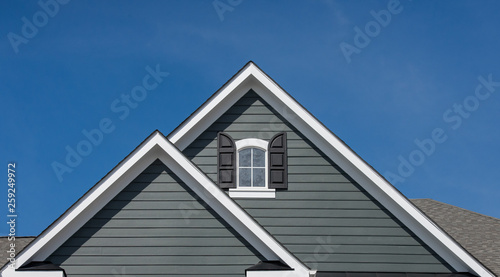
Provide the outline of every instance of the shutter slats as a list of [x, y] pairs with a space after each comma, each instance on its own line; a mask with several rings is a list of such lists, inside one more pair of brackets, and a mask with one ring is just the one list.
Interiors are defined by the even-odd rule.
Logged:
[[287, 181], [287, 140], [286, 133], [284, 132], [276, 135], [271, 139], [268, 147], [269, 175], [269, 182], [268, 187], [278, 189], [287, 189], [288, 186]]
[[236, 150], [234, 141], [231, 136], [225, 133], [220, 132], [218, 135], [218, 149], [217, 147], [218, 155], [218, 162], [217, 166], [218, 178], [218, 183], [220, 188], [236, 188], [236, 159], [235, 155]]

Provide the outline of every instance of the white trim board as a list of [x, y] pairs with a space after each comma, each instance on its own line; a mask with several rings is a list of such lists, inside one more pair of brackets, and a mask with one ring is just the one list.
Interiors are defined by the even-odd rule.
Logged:
[[251, 147], [257, 147], [267, 152], [269, 142], [261, 139], [251, 138], [247, 138], [249, 139], [244, 139], [235, 141], [236, 151], [240, 150], [244, 148]]
[[276, 110], [344, 170], [358, 183], [420, 238], [458, 272], [470, 272], [482, 277], [494, 277], [495, 275], [486, 268], [465, 250], [453, 239], [426, 216], [393, 186], [320, 122], [258, 67], [253, 62], [249, 62], [194, 113], [168, 136], [169, 140], [182, 150], [188, 146], [204, 131], [234, 104], [238, 100], [251, 89], [254, 91]]
[[274, 189], [262, 188], [230, 188], [229, 191], [229, 196], [232, 198], [260, 198], [275, 199], [276, 197], [276, 190]]
[[62, 270], [56, 271], [41, 270], [35, 271], [30, 271], [32, 270], [26, 271], [15, 271], [13, 268], [9, 267], [9, 268], [3, 271], [1, 276], [6, 277], [64, 277], [65, 275], [63, 271]]
[[[291, 276], [304, 277], [309, 273], [309, 269], [290, 253], [266, 231], [224, 192], [218, 188], [216, 184], [193, 164], [171, 143], [160, 133], [156, 131], [137, 148], [114, 169], [38, 237], [18, 256], [16, 266], [18, 268], [33, 261], [43, 261], [80, 228], [155, 160], [159, 159], [168, 167], [203, 200], [229, 224], [258, 251], [268, 260], [281, 260], [295, 270]], [[13, 271], [5, 267], [1, 270], [2, 276], [19, 276], [17, 275], [8, 275]]]
[[[293, 271], [289, 270], [263, 270], [257, 271], [251, 270], [247, 270], [246, 273], [246, 277], [287, 277], [292, 276], [289, 274], [293, 274]], [[307, 276], [309, 277], [311, 275]]]

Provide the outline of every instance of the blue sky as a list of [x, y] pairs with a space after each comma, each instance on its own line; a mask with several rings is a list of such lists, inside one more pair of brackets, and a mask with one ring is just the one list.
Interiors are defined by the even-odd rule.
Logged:
[[[500, 153], [500, 51], [500, 3], [493, 1], [257, 1], [219, 0], [215, 9], [213, 1], [40, 1], [46, 4], [45, 10], [37, 1], [0, 1], [0, 122], [1, 126], [0, 149], [4, 186], [0, 197], [4, 202], [3, 212], [7, 216], [7, 164], [15, 161], [17, 166], [16, 193], [17, 235], [38, 235], [157, 128], [167, 135], [250, 59], [257, 64], [329, 128], [409, 198], [430, 198], [499, 218], [500, 174], [498, 157]], [[86, 138], [84, 134], [107, 123], [108, 131], [69, 172], [64, 173], [60, 182], [52, 167], [54, 161], [63, 164], [69, 148], [75, 149]], [[129, 103], [121, 95], [129, 95], [148, 73], [149, 69], [168, 73], [155, 88]], [[1, 236], [8, 234], [7, 225], [0, 229]]]

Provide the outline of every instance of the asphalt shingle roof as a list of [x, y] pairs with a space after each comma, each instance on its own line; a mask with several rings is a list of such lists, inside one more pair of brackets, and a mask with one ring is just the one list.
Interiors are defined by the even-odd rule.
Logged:
[[7, 259], [9, 257], [9, 253], [6, 252], [10, 250], [10, 244], [14, 242], [15, 244], [15, 250], [16, 255], [20, 253], [31, 241], [35, 239], [35, 237], [15, 237], [15, 241], [10, 241], [9, 242], [8, 237], [0, 237], [0, 267], [1, 267], [9, 262]]
[[500, 219], [484, 215], [451, 205], [430, 199], [412, 199], [411, 201], [464, 248], [485, 266], [496, 275], [500, 277]]

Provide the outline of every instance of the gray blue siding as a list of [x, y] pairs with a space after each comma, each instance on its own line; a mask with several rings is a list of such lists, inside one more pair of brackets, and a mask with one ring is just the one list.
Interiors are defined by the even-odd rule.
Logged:
[[87, 276], [244, 276], [245, 269], [257, 263], [262, 257], [222, 219], [200, 199], [161, 162], [157, 161], [150, 166], [47, 259], [65, 269], [69, 277]]
[[250, 91], [192, 143], [184, 152], [196, 164], [213, 180], [217, 181], [216, 136], [219, 131], [226, 132], [236, 140], [248, 138], [257, 138], [268, 140], [276, 133], [286, 130], [288, 137], [288, 145], [289, 185], [287, 190], [278, 190], [276, 199], [238, 199], [236, 203], [240, 205], [296, 256], [312, 268], [322, 271], [375, 271], [398, 272], [451, 272], [450, 267], [444, 262], [409, 230], [356, 183], [341, 169], [271, 107], [256, 94]]

